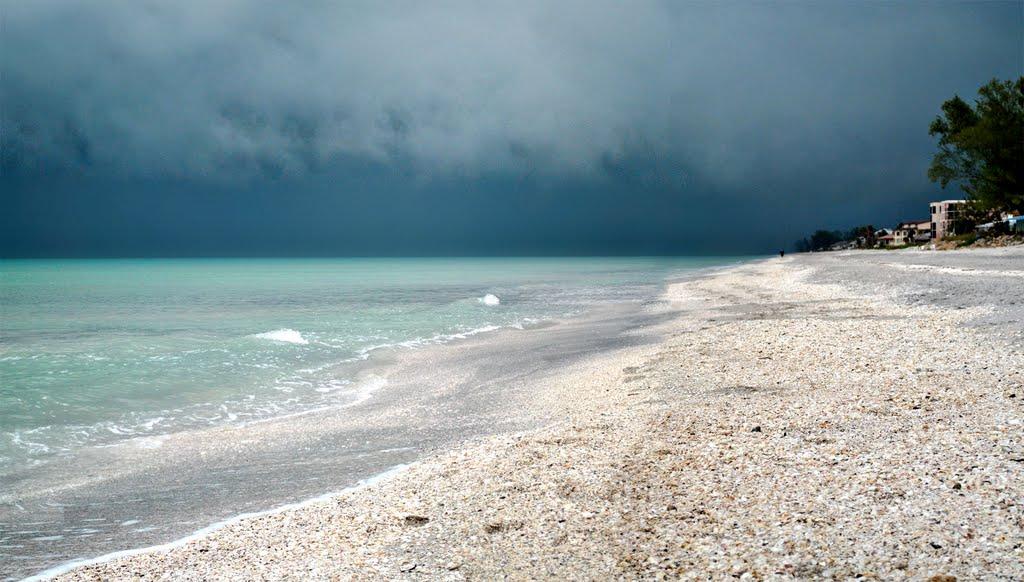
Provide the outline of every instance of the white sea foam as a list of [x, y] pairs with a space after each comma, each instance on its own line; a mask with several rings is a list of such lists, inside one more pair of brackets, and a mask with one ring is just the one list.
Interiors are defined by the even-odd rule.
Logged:
[[356, 398], [342, 407], [348, 407], [355, 406], [369, 399], [375, 391], [387, 385], [387, 380], [381, 376], [371, 375], [359, 384], [355, 394]]
[[251, 337], [270, 340], [280, 342], [302, 345], [306, 345], [310, 342], [303, 337], [299, 331], [287, 328], [267, 332], [253, 335]]
[[319, 393], [329, 393], [345, 387], [351, 384], [350, 381], [342, 379], [333, 379], [320, 384], [314, 390]]
[[[368, 346], [358, 351], [357, 356], [354, 360], [367, 360], [372, 352], [383, 349], [414, 349], [434, 345], [447, 343], [453, 340], [464, 339], [480, 334], [502, 329], [501, 325], [486, 325], [481, 327], [461, 332], [449, 333], [439, 333], [429, 337], [421, 337], [399, 342], [384, 343]], [[522, 330], [521, 324], [516, 323], [506, 326]]]
[[500, 304], [500, 299], [496, 295], [489, 293], [477, 300], [485, 306], [496, 306]]

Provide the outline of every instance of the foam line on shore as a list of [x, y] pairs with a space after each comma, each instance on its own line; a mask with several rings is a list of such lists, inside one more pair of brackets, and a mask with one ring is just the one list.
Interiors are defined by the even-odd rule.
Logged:
[[298, 502], [283, 505], [267, 510], [243, 513], [212, 524], [181, 538], [161, 544], [113, 552], [93, 558], [79, 559], [58, 565], [23, 579], [22, 582], [39, 582], [51, 579], [79, 567], [98, 564], [125, 557], [154, 552], [165, 552], [206, 536], [223, 528], [247, 519], [272, 515], [301, 508], [331, 499], [343, 494], [359, 490], [380, 482], [412, 467], [415, 463], [396, 465], [382, 472], [362, 480], [354, 485]]

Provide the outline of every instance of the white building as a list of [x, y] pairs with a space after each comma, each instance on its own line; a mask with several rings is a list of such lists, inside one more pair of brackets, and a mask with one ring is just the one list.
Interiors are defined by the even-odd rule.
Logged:
[[945, 200], [930, 203], [931, 221], [931, 236], [932, 240], [937, 240], [957, 234], [956, 230], [967, 200]]

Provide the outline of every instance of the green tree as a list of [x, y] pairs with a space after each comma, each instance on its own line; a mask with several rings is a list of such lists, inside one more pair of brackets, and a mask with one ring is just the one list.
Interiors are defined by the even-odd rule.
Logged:
[[838, 231], [818, 230], [812, 234], [808, 243], [811, 250], [815, 251], [826, 250], [832, 245], [843, 240], [842, 233]]
[[856, 241], [859, 247], [866, 248], [873, 248], [876, 242], [875, 231], [874, 225], [862, 225], [851, 229], [846, 235], [846, 240]]
[[1024, 76], [1015, 81], [1001, 81], [994, 79], [979, 89], [979, 96], [973, 107], [958, 96], [943, 103], [942, 112], [930, 125], [930, 135], [938, 137], [938, 150], [928, 171], [928, 178], [945, 188], [951, 182], [957, 182], [980, 213], [989, 214], [1001, 211], [1024, 212]]

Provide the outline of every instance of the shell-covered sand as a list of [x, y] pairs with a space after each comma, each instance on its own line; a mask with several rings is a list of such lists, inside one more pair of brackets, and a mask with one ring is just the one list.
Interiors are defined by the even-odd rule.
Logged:
[[963, 324], [986, 314], [984, 307], [951, 308], [905, 302], [895, 295], [819, 282], [819, 263], [789, 258], [757, 263], [669, 287], [666, 300], [678, 314], [664, 326], [664, 341], [582, 361], [548, 380], [534, 406], [560, 411], [561, 420], [539, 431], [488, 438], [426, 460], [370, 486], [292, 510], [242, 520], [168, 551], [145, 553], [78, 568], [63, 575], [62, 580], [265, 580], [468, 579], [807, 578], [1024, 579], [1024, 356], [998, 333]]

